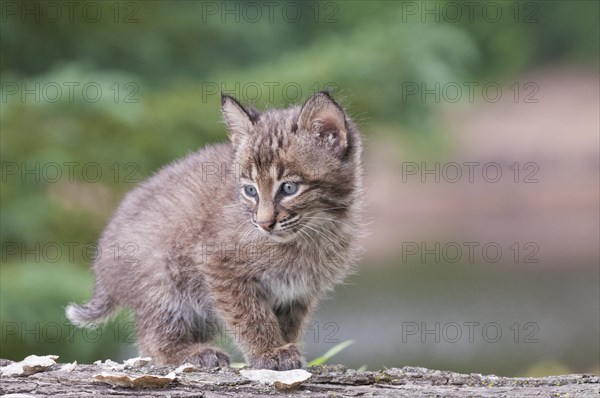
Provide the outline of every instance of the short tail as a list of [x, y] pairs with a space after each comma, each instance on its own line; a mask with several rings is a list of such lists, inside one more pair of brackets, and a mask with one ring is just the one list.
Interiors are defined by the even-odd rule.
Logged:
[[105, 322], [116, 309], [116, 303], [115, 301], [102, 286], [97, 284], [92, 299], [87, 303], [83, 305], [69, 304], [66, 308], [66, 315], [70, 322], [81, 327], [90, 327]]

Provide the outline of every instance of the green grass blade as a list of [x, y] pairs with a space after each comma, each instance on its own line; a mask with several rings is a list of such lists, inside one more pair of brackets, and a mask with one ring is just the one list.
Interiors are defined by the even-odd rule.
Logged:
[[343, 342], [336, 345], [330, 349], [323, 355], [309, 362], [307, 366], [313, 366], [322, 365], [326, 363], [329, 359], [345, 349], [356, 342], [353, 340], [348, 340]]

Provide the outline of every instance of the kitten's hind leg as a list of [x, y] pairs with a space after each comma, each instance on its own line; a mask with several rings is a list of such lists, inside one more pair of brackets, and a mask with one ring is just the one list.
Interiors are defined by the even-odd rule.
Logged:
[[213, 337], [214, 333], [207, 334], [189, 330], [189, 325], [183, 323], [179, 324], [162, 324], [158, 321], [152, 321], [153, 327], [149, 327], [148, 322], [138, 322], [138, 348], [141, 355], [150, 356], [156, 365], [177, 365], [188, 363], [205, 367], [227, 367], [230, 363], [229, 357], [221, 350], [209, 344], [208, 339]]

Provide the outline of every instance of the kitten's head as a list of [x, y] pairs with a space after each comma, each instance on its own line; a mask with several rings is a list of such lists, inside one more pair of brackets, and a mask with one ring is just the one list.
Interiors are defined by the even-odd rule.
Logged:
[[343, 109], [325, 92], [319, 92], [311, 97], [303, 106], [296, 106], [285, 109], [271, 109], [261, 113], [244, 107], [232, 97], [222, 95], [222, 111], [235, 152], [235, 160], [238, 170], [240, 199], [252, 223], [261, 233], [278, 242], [287, 242], [311, 231], [318, 234], [325, 234], [336, 228], [336, 223], [343, 223], [352, 211], [360, 190], [361, 171], [360, 167], [361, 145], [360, 134]]

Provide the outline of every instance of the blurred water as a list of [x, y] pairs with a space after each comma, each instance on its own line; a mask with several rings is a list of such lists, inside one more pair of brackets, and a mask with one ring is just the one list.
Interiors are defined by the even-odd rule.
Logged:
[[[332, 362], [358, 367], [366, 364], [369, 369], [410, 365], [457, 371], [493, 373], [500, 375], [519, 375], [538, 362], [550, 359], [561, 363], [574, 372], [589, 372], [597, 367], [599, 344], [598, 286], [599, 270], [593, 267], [583, 268], [576, 272], [567, 269], [560, 272], [548, 272], [541, 266], [498, 264], [405, 264], [364, 264], [359, 273], [337, 290], [334, 298], [323, 304], [315, 319], [321, 327], [320, 339], [315, 339], [312, 331], [307, 332], [305, 341], [309, 357], [318, 356], [332, 346], [334, 341], [356, 340], [355, 344], [337, 356]], [[326, 329], [329, 321], [335, 325]], [[327, 344], [327, 335], [332, 342]]]

